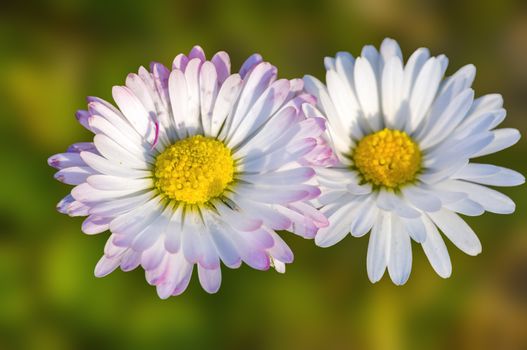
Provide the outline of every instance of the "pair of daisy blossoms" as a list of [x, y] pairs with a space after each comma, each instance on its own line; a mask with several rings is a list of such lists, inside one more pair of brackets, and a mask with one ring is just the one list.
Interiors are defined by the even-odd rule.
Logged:
[[119, 267], [125, 272], [142, 266], [149, 284], [155, 285], [161, 299], [182, 293], [188, 286], [195, 264], [201, 286], [209, 293], [217, 292], [221, 283], [220, 263], [235, 269], [243, 262], [255, 269], [285, 271], [285, 264], [293, 262], [293, 252], [275, 231], [290, 231], [323, 247], [334, 245], [347, 235], [361, 236], [371, 231], [367, 260], [368, 276], [373, 283], [379, 280], [387, 268], [394, 283], [405, 284], [411, 271], [411, 238], [421, 244], [434, 269], [444, 278], [451, 274], [450, 258], [438, 229], [463, 251], [474, 256], [482, 250], [478, 238], [458, 214], [479, 215], [486, 211], [511, 214], [515, 205], [509, 198], [482, 185], [511, 186], [525, 182], [522, 174], [492, 165], [469, 163], [469, 159], [499, 151], [514, 144], [520, 138], [517, 129], [494, 129], [506, 117], [500, 95], [487, 95], [475, 100], [471, 86], [475, 73], [474, 66], [466, 66], [445, 80], [446, 56], [431, 57], [426, 49], [418, 49], [404, 66], [398, 43], [386, 38], [379, 51], [368, 45], [357, 60], [347, 53], [340, 53], [334, 58], [326, 58], [327, 86], [311, 76], [290, 80], [277, 78], [277, 69], [256, 54], [248, 58], [237, 73], [232, 73], [228, 54], [219, 51], [208, 61], [201, 47], [194, 47], [188, 55], [177, 55], [170, 70], [158, 62], [127, 76], [125, 86], [114, 86], [112, 93], [118, 108], [100, 98], [88, 97], [88, 110], [78, 111], [77, 120], [95, 135], [92, 142], [77, 143], [49, 158], [49, 164], [59, 170], [54, 178], [76, 187], [58, 205], [59, 212], [74, 216], [87, 216], [81, 227], [86, 234], [111, 233], [94, 273], [101, 278]]

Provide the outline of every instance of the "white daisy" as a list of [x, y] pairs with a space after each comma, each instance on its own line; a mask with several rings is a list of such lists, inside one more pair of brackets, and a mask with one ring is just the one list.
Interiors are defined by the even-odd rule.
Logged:
[[[426, 48], [416, 50], [404, 65], [399, 45], [394, 40], [385, 39], [379, 53], [373, 46], [365, 46], [360, 57], [354, 59], [349, 53], [341, 52], [334, 58], [325, 58], [327, 87], [315, 78], [307, 75], [304, 79], [306, 90], [317, 97], [319, 109], [329, 122], [328, 130], [341, 163], [331, 168], [317, 168], [317, 177], [323, 192], [318, 201], [330, 222], [329, 226], [320, 230], [316, 237], [316, 244], [323, 247], [334, 245], [349, 234], [360, 238], [371, 230], [367, 258], [367, 273], [372, 282], [379, 281], [387, 267], [392, 282], [403, 285], [408, 279], [412, 266], [411, 238], [421, 244], [432, 266], [440, 276], [445, 278], [451, 275], [451, 262], [439, 230], [466, 254], [475, 255], [481, 252], [481, 244], [473, 231], [458, 214], [477, 216], [486, 211], [503, 214], [511, 213], [516, 209], [513, 201], [503, 194], [484, 186], [514, 186], [524, 183], [524, 176], [514, 171], [493, 165], [468, 162], [470, 159], [497, 152], [516, 143], [520, 136], [516, 129], [493, 129], [506, 118], [501, 95], [491, 94], [475, 99], [471, 85], [475, 76], [475, 66], [467, 65], [448, 78], [442, 79], [449, 60], [443, 55], [432, 58]], [[308, 114], [317, 115], [317, 111], [306, 105]]]
[[49, 164], [59, 169], [56, 178], [62, 182], [77, 186], [58, 205], [59, 211], [74, 216], [88, 216], [81, 227], [86, 234], [95, 234], [110, 230], [112, 234], [108, 240], [102, 257], [95, 269], [96, 277], [107, 275], [119, 266], [126, 271], [142, 266], [146, 272], [146, 281], [155, 286], [161, 299], [182, 293], [187, 287], [195, 263], [201, 284], [207, 292], [215, 293], [221, 282], [220, 260], [230, 268], [238, 268], [242, 261], [256, 269], [265, 270], [272, 266], [281, 273], [293, 259], [293, 253], [274, 230], [290, 230], [306, 238], [313, 238], [319, 227], [327, 225], [326, 218], [306, 202], [319, 196], [319, 188], [306, 183], [316, 174], [309, 164], [326, 164], [333, 154], [322, 138], [326, 122], [319, 118], [306, 119], [301, 108], [304, 103], [314, 101], [312, 97], [302, 92], [303, 80], [277, 80], [277, 69], [257, 55], [251, 56], [236, 74], [231, 74], [229, 55], [220, 51], [208, 62], [201, 48], [195, 46], [188, 56], [178, 54], [171, 70], [158, 63], [152, 63], [150, 72], [141, 66], [138, 73], [128, 75], [125, 86], [113, 87], [113, 97], [119, 109], [98, 98], [88, 98], [88, 111], [78, 111], [78, 121], [95, 134], [93, 143], [73, 144], [67, 152], [51, 156]]

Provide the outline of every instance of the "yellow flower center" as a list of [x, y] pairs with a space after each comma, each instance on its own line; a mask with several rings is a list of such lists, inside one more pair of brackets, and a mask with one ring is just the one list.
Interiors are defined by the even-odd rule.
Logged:
[[223, 143], [217, 140], [197, 135], [176, 142], [157, 156], [154, 169], [155, 186], [162, 193], [171, 199], [184, 202], [188, 204], [203, 204], [216, 197], [220, 196], [228, 185], [232, 182], [235, 168], [231, 152]]
[[358, 144], [352, 153], [352, 159], [355, 166], [362, 176], [364, 180], [378, 186], [382, 186], [390, 188], [396, 188], [406, 183], [414, 181], [421, 168], [421, 153], [418, 146], [405, 132], [397, 130], [384, 129], [364, 137]]

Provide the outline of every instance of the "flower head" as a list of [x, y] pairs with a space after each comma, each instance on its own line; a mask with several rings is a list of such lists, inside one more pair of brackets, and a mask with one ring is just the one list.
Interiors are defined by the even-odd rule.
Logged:
[[138, 73], [128, 75], [125, 86], [113, 87], [113, 96], [118, 108], [98, 98], [88, 97], [88, 110], [77, 112], [78, 121], [94, 134], [93, 142], [73, 144], [66, 152], [50, 157], [49, 164], [59, 169], [55, 178], [76, 187], [58, 205], [58, 211], [73, 216], [88, 216], [81, 227], [86, 234], [95, 234], [110, 230], [111, 234], [95, 271], [96, 276], [104, 276], [120, 266], [125, 272], [142, 265], [149, 283], [156, 286], [160, 298], [180, 294], [186, 289], [195, 264], [202, 287], [209, 293], [217, 292], [221, 282], [220, 261], [230, 268], [238, 268], [242, 261], [256, 269], [265, 270], [272, 266], [281, 273], [293, 259], [293, 253], [274, 230], [289, 230], [312, 239], [319, 228], [327, 225], [327, 220], [307, 202], [320, 194], [319, 189], [308, 182], [315, 174], [311, 164], [331, 164], [335, 159], [324, 135], [325, 121], [320, 118], [305, 118], [303, 104], [314, 103], [314, 98], [303, 92], [303, 80], [277, 79], [277, 69], [257, 55], [250, 56], [238, 73], [231, 73], [229, 55], [220, 51], [208, 61], [200, 47], [194, 47], [188, 56], [178, 54], [171, 69], [154, 62], [149, 71], [141, 66]]
[[306, 90], [318, 98], [317, 110], [307, 105], [306, 113], [313, 116], [325, 115], [329, 122], [328, 131], [339, 160], [338, 164], [329, 168], [317, 167], [317, 178], [323, 193], [317, 200], [331, 223], [316, 235], [316, 244], [323, 247], [334, 245], [348, 234], [359, 237], [371, 231], [367, 257], [367, 269], [370, 280], [374, 283], [381, 278], [386, 268], [395, 284], [404, 284], [409, 277], [412, 263], [411, 239], [421, 244], [432, 266], [441, 277], [448, 277], [451, 273], [451, 262], [439, 230], [466, 254], [475, 255], [481, 252], [481, 244], [473, 231], [458, 214], [473, 216], [480, 215], [485, 211], [504, 214], [513, 212], [516, 206], [507, 196], [485, 186], [514, 186], [524, 183], [524, 176], [514, 171], [489, 164], [471, 163], [471, 159], [497, 152], [515, 144], [520, 136], [516, 129], [495, 129], [503, 120], [506, 114], [501, 96], [493, 94], [474, 99], [474, 92], [471, 88], [475, 75], [475, 66], [467, 65], [448, 78], [443, 78], [448, 62], [445, 56], [430, 57], [429, 50], [422, 48], [414, 52], [404, 65], [400, 47], [394, 40], [385, 39], [378, 52], [373, 46], [364, 46], [361, 56], [355, 59], [349, 53], [341, 52], [334, 58], [325, 58], [327, 87], [311, 75], [304, 78]]

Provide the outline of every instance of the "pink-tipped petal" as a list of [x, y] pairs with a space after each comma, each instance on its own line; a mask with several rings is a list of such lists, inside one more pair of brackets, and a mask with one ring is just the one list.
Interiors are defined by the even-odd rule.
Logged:
[[198, 264], [198, 274], [201, 285], [205, 291], [211, 294], [215, 293], [219, 290], [221, 283], [221, 271], [219, 267], [213, 269], [209, 269], [205, 268]]
[[119, 259], [112, 259], [105, 257], [107, 256], [102, 256], [95, 267], [94, 274], [97, 277], [103, 277], [109, 274], [115, 270], [119, 265], [120, 263]]

